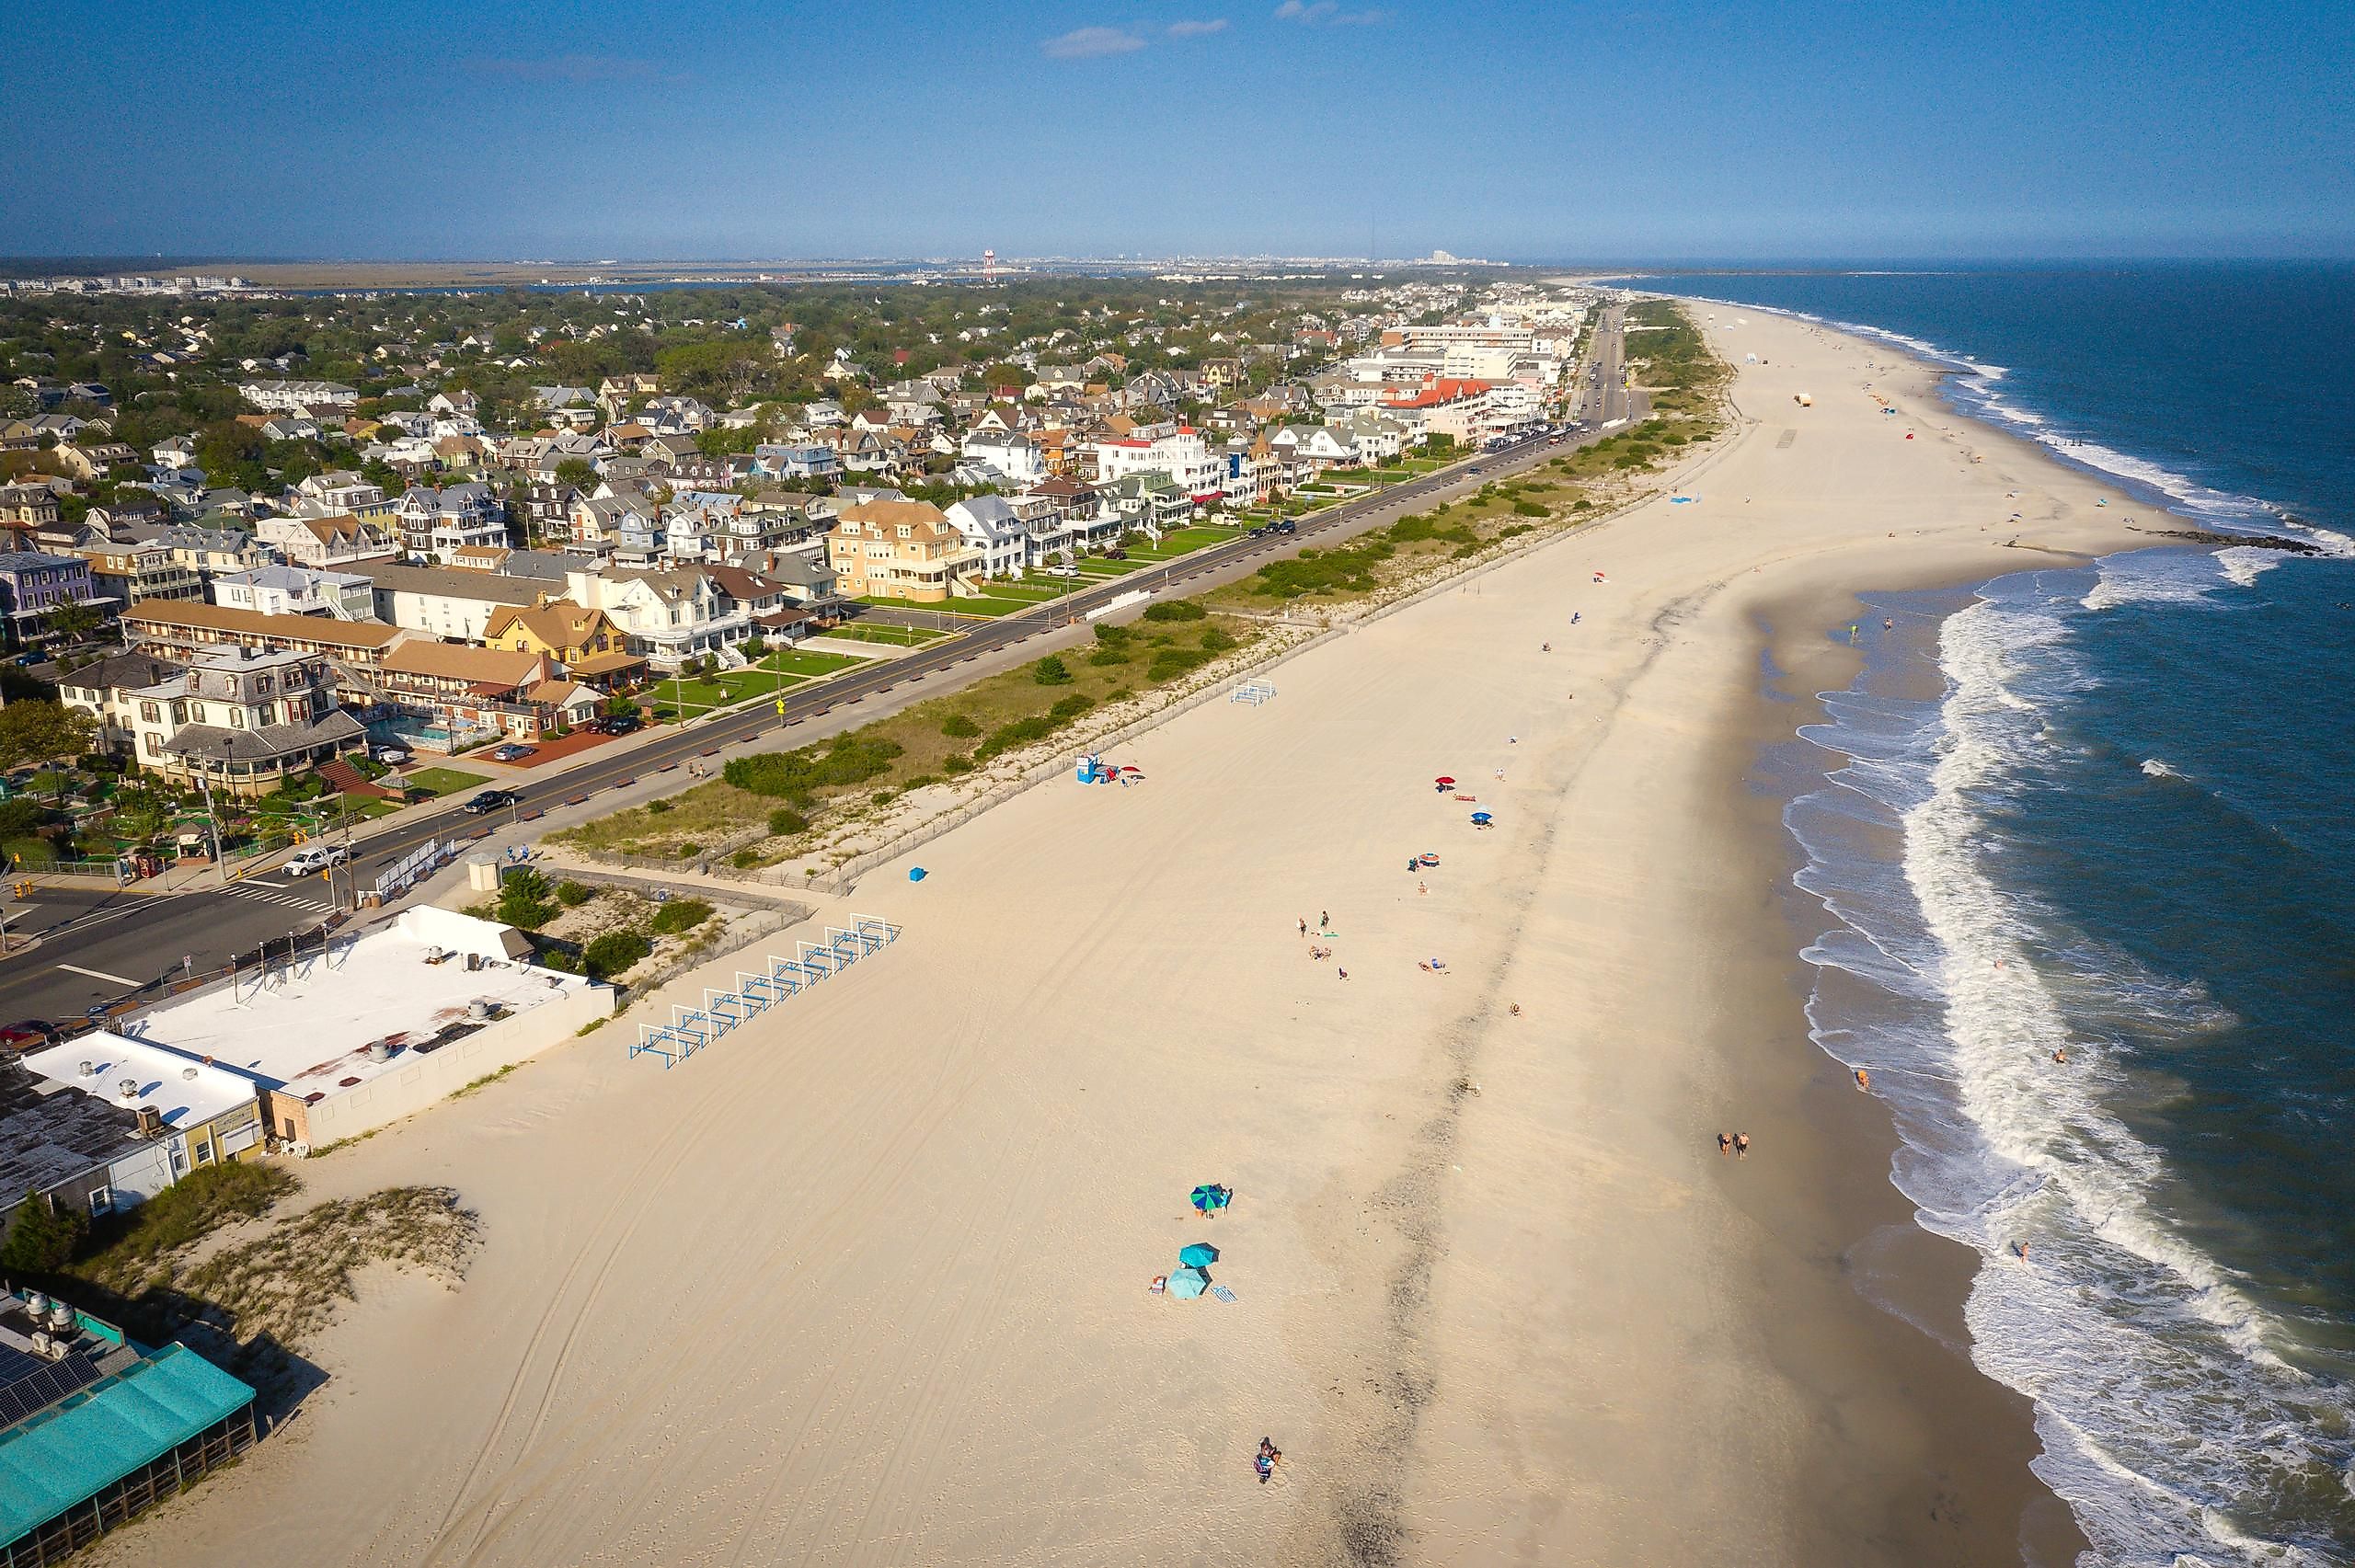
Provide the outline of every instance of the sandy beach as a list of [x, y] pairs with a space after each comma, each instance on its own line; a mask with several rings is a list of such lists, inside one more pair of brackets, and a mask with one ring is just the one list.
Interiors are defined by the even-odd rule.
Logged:
[[[1807, 1037], [1789, 848], [1755, 773], [1759, 748], [1813, 716], [1804, 697], [1848, 680], [1855, 591], [1973, 582], [2030, 564], [2028, 548], [2089, 554], [2131, 544], [2114, 492], [1936, 404], [1933, 372], [1885, 349], [1761, 313], [1710, 306], [1744, 422], [1665, 495], [1277, 666], [1271, 704], [1202, 705], [1122, 750], [1149, 781], [1125, 790], [1044, 784], [923, 849], [924, 882], [885, 866], [844, 906], [902, 923], [901, 942], [672, 1070], [624, 1056], [630, 1016], [473, 1094], [301, 1170], [313, 1196], [443, 1182], [481, 1212], [486, 1244], [463, 1288], [382, 1276], [316, 1350], [331, 1380], [241, 1466], [100, 1545], [91, 1561], [243, 1564], [913, 1563], [2064, 1562], [2080, 1544], [2066, 1513], [2031, 1477], [2028, 1412], [1955, 1348], [1967, 1254], [1917, 1236], [1888, 1180], [1889, 1121]], [[1860, 1249], [1907, 1276], [1948, 1343], [1867, 1303], [1852, 1282]], [[1174, 1301], [1146, 1290], [1198, 1239], [1235, 1300]], [[1186, 1194], [1214, 1180], [1236, 1192], [1225, 1217], [1196, 1219]], [[1286, 1456], [1265, 1487], [1249, 1462], [1263, 1434]], [[1720, 1156], [1717, 1132], [1747, 1132], [1747, 1157]]]

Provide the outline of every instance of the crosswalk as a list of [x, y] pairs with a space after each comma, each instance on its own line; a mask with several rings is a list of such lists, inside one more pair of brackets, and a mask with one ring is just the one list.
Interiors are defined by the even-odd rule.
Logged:
[[305, 898], [280, 885], [248, 881], [229, 883], [224, 890], [236, 896], [282, 907], [327, 913], [333, 907], [324, 898]]

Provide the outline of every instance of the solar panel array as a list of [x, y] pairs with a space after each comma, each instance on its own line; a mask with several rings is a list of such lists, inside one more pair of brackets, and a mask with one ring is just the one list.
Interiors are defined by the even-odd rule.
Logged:
[[9, 1346], [0, 1345], [0, 1429], [14, 1425], [100, 1379], [99, 1369], [86, 1354], [76, 1351], [55, 1362], [45, 1362]]

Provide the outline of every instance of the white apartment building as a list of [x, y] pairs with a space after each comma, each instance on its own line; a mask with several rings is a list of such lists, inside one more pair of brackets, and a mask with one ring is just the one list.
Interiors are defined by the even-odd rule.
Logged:
[[373, 587], [370, 578], [354, 574], [287, 566], [269, 566], [213, 577], [210, 583], [212, 601], [222, 606], [269, 614], [316, 615], [355, 622], [373, 619]]
[[981, 494], [948, 507], [944, 516], [969, 545], [981, 554], [981, 573], [987, 578], [1020, 578], [1029, 555], [1029, 532], [1021, 517], [1005, 497]]
[[1179, 427], [1168, 433], [1149, 439], [1138, 437], [1109, 439], [1095, 442], [1097, 483], [1108, 486], [1130, 476], [1154, 470], [1169, 476], [1200, 505], [1223, 498], [1226, 467], [1220, 454], [1214, 454], [1202, 433], [1189, 427]]
[[350, 408], [358, 402], [357, 389], [332, 382], [310, 380], [285, 380], [267, 382], [249, 382], [239, 385], [240, 395], [251, 406], [263, 411], [298, 413], [317, 406]]

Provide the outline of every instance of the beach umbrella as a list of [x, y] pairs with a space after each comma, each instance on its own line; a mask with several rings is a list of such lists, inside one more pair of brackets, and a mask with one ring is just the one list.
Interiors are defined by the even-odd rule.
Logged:
[[1204, 1184], [1194, 1188], [1190, 1196], [1190, 1201], [1197, 1209], [1206, 1213], [1227, 1207], [1231, 1197], [1230, 1190], [1213, 1184]]
[[910, 868], [907, 878], [912, 882], [921, 882], [928, 874], [925, 868], [918, 866]]
[[1471, 814], [1471, 820], [1476, 823], [1487, 823], [1492, 820], [1492, 814], [1487, 811], [1478, 811]]
[[1189, 1266], [1174, 1270], [1167, 1278], [1166, 1287], [1168, 1295], [1181, 1299], [1196, 1299], [1203, 1294], [1209, 1284], [1209, 1277], [1200, 1268]]
[[1189, 1267], [1203, 1267], [1218, 1260], [1219, 1254], [1218, 1249], [1210, 1243], [1198, 1242], [1184, 1247], [1179, 1253], [1180, 1265]]
[[1434, 779], [1434, 783], [1439, 785], [1445, 786], [1453, 786], [1457, 781], [1452, 776], [1442, 775]]

